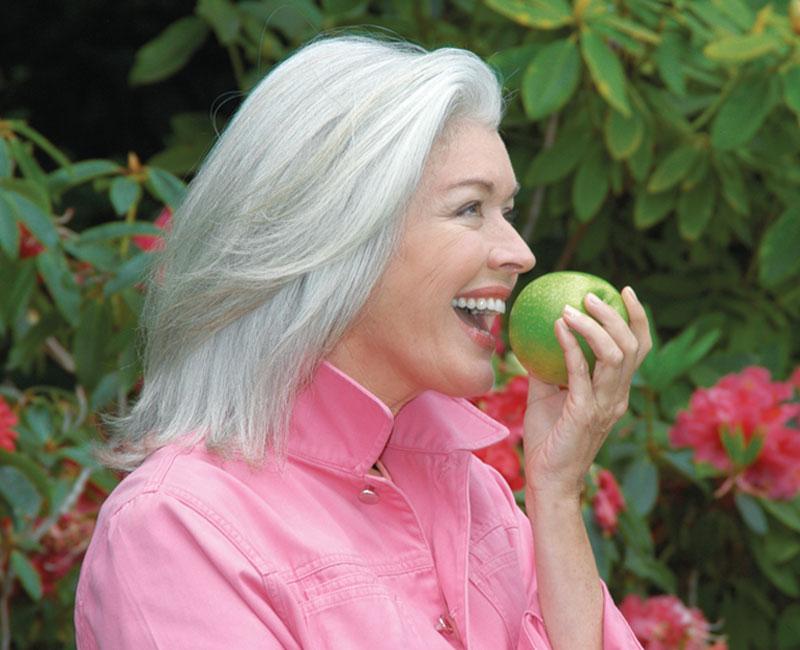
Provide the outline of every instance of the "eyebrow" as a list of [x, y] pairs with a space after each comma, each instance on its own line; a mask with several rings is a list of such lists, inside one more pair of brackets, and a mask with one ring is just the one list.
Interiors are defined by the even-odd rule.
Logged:
[[[452, 184], [444, 188], [444, 191], [448, 191], [460, 187], [477, 185], [483, 187], [489, 192], [494, 192], [495, 186], [492, 181], [480, 178], [468, 178]], [[520, 184], [516, 183], [514, 188], [507, 200], [515, 197], [521, 188]]]

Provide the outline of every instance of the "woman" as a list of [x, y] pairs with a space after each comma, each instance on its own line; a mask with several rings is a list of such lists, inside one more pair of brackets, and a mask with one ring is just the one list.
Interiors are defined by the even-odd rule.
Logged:
[[[625, 411], [631, 376], [650, 346], [646, 315], [630, 289], [623, 291], [630, 327], [607, 305], [586, 300], [593, 319], [568, 310], [555, 326], [569, 368], [569, 391], [532, 380], [525, 426], [526, 518], [501, 477], [470, 452], [503, 438], [508, 431], [462, 399], [488, 390], [493, 382], [491, 320], [502, 312], [517, 277], [532, 268], [535, 259], [508, 221], [518, 186], [498, 130], [502, 107], [500, 88], [490, 69], [471, 53], [449, 48], [432, 52], [350, 36], [317, 40], [278, 67], [250, 94], [196, 177], [180, 210], [150, 287], [145, 313], [147, 344], [143, 394], [105, 454], [115, 466], [134, 469], [105, 503], [81, 573], [76, 606], [78, 647], [91, 648], [428, 649], [454, 647], [606, 650], [640, 648], [598, 577], [578, 505], [583, 476], [615, 420]], [[586, 337], [599, 358], [592, 378], [572, 330]], [[477, 300], [476, 310], [458, 307], [461, 298]]]

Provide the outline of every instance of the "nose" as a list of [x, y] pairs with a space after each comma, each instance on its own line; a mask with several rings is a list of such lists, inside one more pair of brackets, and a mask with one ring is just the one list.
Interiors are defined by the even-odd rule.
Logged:
[[525, 273], [534, 267], [536, 259], [529, 247], [510, 222], [501, 217], [497, 222], [496, 238], [489, 256], [488, 264], [491, 269], [518, 274]]

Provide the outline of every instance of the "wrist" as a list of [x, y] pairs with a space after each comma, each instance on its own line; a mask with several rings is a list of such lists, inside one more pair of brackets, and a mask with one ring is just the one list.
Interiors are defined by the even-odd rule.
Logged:
[[525, 501], [528, 512], [534, 511], [538, 513], [553, 512], [580, 512], [582, 489], [582, 481], [580, 487], [572, 485], [556, 485], [538, 486], [527, 484], [525, 491]]

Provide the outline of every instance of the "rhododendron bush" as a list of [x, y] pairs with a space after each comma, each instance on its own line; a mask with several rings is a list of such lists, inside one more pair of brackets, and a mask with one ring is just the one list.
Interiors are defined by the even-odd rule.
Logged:
[[[635, 376], [629, 411], [615, 427], [586, 478], [582, 510], [600, 571], [646, 649], [800, 650], [800, 446], [798, 429], [800, 325], [800, 0], [199, 0], [195, 3], [159, 3], [172, 24], [159, 25], [155, 6], [114, 2], [113, 15], [140, 16], [151, 40], [120, 49], [98, 52], [86, 29], [57, 54], [66, 71], [92, 78], [73, 51], [105, 61], [129, 59], [131, 67], [85, 104], [70, 84], [55, 90], [57, 74], [44, 74], [38, 94], [61, 111], [79, 105], [92, 133], [120, 135], [121, 151], [94, 150], [73, 160], [76, 112], [61, 118], [62, 132], [40, 134], [33, 109], [5, 101], [17, 88], [37, 79], [35, 64], [0, 64], [0, 359], [4, 372], [0, 385], [0, 650], [66, 650], [74, 646], [71, 618], [76, 575], [99, 505], [120, 478], [94, 463], [91, 447], [104, 437], [100, 413], [122, 413], [135, 398], [141, 376], [135, 336], [145, 271], [158, 251], [187, 181], [237, 102], [271, 66], [329, 27], [372, 24], [427, 47], [465, 46], [487, 60], [502, 75], [509, 103], [501, 129], [520, 184], [517, 227], [537, 256], [537, 266], [518, 286], [545, 272], [574, 268], [604, 277], [620, 288], [630, 283], [650, 311], [656, 345]], [[528, 383], [502, 338], [495, 358], [497, 386], [473, 402], [510, 429], [510, 438], [476, 454], [499, 470], [524, 507], [520, 440]], [[36, 50], [56, 39], [30, 39], [28, 25], [67, 16], [52, 33], [97, 21], [109, 2], [51, 3], [42, 16], [36, 3], [11, 3], [0, 24], [28, 11], [24, 47], [50, 66], [61, 64]], [[122, 100], [136, 109], [126, 118], [117, 113]], [[224, 65], [209, 65], [217, 51]]]
[[[692, 367], [701, 377], [714, 375], [713, 360], [704, 361], [718, 333], [697, 337], [691, 329], [682, 335], [683, 345], [656, 346], [636, 375], [629, 412], [615, 428], [586, 479], [583, 505], [585, 520], [600, 571], [614, 593], [622, 597], [621, 608], [645, 650], [688, 650], [740, 648], [799, 648], [800, 592], [800, 367], [786, 380], [774, 380], [765, 367], [751, 366], [718, 377], [709, 387], [696, 387], [674, 414], [666, 413], [659, 396], [685, 392], [685, 373]], [[521, 419], [527, 395], [527, 382], [517, 361], [501, 347], [496, 362], [499, 381], [490, 393], [472, 399], [477, 406], [509, 428], [510, 438], [476, 454], [499, 470], [524, 507], [524, 476], [521, 461]]]
[[[159, 248], [163, 227], [168, 227], [169, 209], [179, 199], [184, 184], [167, 171], [142, 165], [134, 154], [124, 164], [98, 159], [73, 163], [41, 135], [19, 120], [0, 121], [0, 339], [4, 353], [4, 376], [0, 390], [0, 648], [67, 648], [73, 646], [72, 605], [79, 564], [89, 541], [100, 504], [119, 478], [93, 461], [92, 448], [100, 438], [98, 411], [123, 411], [141, 373], [135, 349], [135, 331], [141, 300], [141, 284], [151, 251]], [[86, 188], [100, 195], [108, 207], [108, 223], [73, 230], [83, 215], [73, 201]]]

